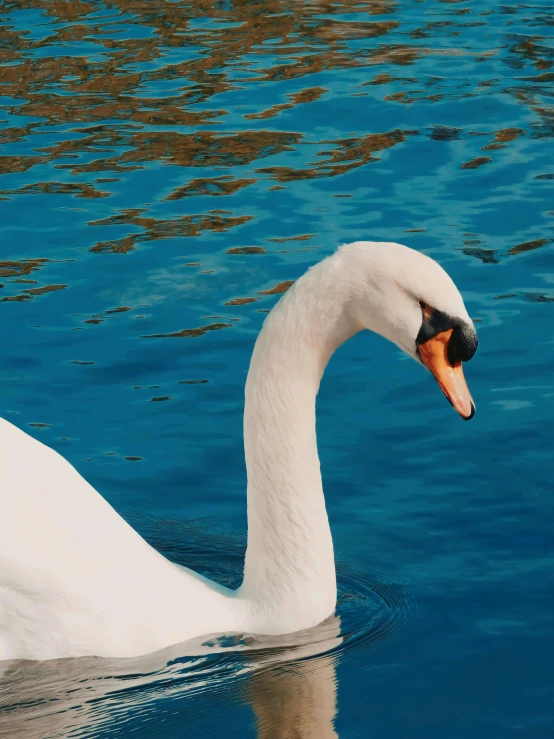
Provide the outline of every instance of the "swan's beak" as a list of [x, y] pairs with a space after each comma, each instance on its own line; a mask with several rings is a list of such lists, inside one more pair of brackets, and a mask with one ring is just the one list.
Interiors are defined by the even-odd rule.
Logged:
[[453, 329], [450, 329], [439, 333], [432, 338], [419, 345], [417, 351], [419, 357], [424, 366], [432, 373], [447, 399], [464, 420], [470, 420], [475, 412], [475, 407], [464, 376], [461, 362], [451, 364], [448, 358], [447, 348]]

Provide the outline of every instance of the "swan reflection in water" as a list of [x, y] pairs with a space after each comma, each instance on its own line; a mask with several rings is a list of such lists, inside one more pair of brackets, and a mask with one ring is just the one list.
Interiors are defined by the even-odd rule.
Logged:
[[46, 737], [97, 736], [100, 732], [117, 733], [124, 724], [126, 733], [140, 730], [140, 725], [155, 721], [157, 726], [170, 722], [179, 733], [201, 719], [201, 713], [212, 712], [215, 705], [223, 703], [246, 703], [252, 706], [258, 739], [302, 739], [306, 738], [335, 739], [334, 721], [336, 710], [336, 649], [342, 642], [339, 617], [334, 616], [317, 627], [293, 635], [269, 637], [216, 637], [187, 643], [186, 648], [173, 647], [145, 657], [121, 660], [89, 657], [38, 662], [0, 662], [0, 736], [21, 739], [42, 739]]
[[315, 660], [304, 660], [298, 663], [285, 664], [278, 668], [272, 668], [253, 675], [251, 679], [250, 697], [252, 707], [256, 716], [258, 729], [257, 739], [339, 739], [334, 727], [334, 720], [336, 712], [336, 685], [335, 656], [327, 654]]

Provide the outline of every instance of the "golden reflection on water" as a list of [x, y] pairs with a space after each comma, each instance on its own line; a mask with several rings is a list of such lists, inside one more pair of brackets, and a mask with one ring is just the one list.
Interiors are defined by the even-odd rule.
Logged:
[[[109, 0], [101, 2], [32, 0], [6, 3], [0, 52], [2, 95], [14, 97], [14, 103], [3, 108], [12, 118], [0, 133], [0, 142], [9, 146], [35, 139], [39, 144], [27, 153], [6, 153], [0, 156], [0, 175], [41, 171], [40, 177], [19, 187], [0, 189], [1, 199], [54, 195], [108, 201], [126, 175], [154, 163], [176, 167], [182, 178], [160, 197], [160, 202], [231, 196], [265, 179], [268, 192], [306, 180], [332, 179], [378, 160], [387, 149], [401, 149], [408, 158], [411, 141], [426, 132], [400, 127], [379, 129], [379, 118], [368, 121], [368, 134], [320, 140], [309, 131], [277, 130], [267, 124], [299, 106], [313, 106], [315, 123], [317, 103], [332, 93], [326, 85], [310, 84], [312, 75], [330, 70], [367, 70], [367, 76], [349, 96], [370, 95], [382, 106], [424, 106], [449, 100], [482, 96], [501, 88], [500, 78], [478, 79], [454, 87], [440, 75], [440, 58], [468, 56], [482, 61], [503, 54], [506, 66], [528, 71], [504, 91], [541, 118], [540, 131], [513, 127], [476, 133], [437, 123], [427, 135], [435, 141], [465, 140], [467, 156], [459, 166], [467, 175], [495, 164], [495, 154], [526, 135], [552, 136], [552, 111], [544, 102], [552, 86], [552, 52], [539, 34], [517, 35], [509, 45], [475, 52], [460, 45], [457, 39], [475, 28], [486, 36], [491, 11], [469, 6], [443, 5], [440, 18], [408, 29], [403, 5], [393, 1], [341, 0], [187, 0]], [[119, 209], [116, 214], [88, 222], [90, 226], [117, 226], [118, 236], [99, 239], [88, 248], [97, 255], [128, 254], [144, 243], [169, 238], [195, 238], [237, 228], [256, 218], [252, 213], [213, 209], [164, 218], [150, 213], [151, 202], [141, 207]], [[306, 78], [303, 89], [278, 92], [278, 101], [269, 106], [256, 105], [256, 85], [281, 83]], [[9, 12], [23, 8], [44, 13], [39, 37], [9, 22]], [[264, 158], [288, 152], [303, 153], [307, 144], [319, 149], [299, 165], [263, 165]], [[228, 110], [225, 93], [251, 89], [254, 93], [248, 110]], [[57, 288], [47, 284], [32, 292], [23, 290], [0, 298], [1, 302], [23, 302]], [[420, 77], [418, 63], [430, 56], [436, 57], [437, 75]], [[63, 127], [55, 142], [42, 145], [37, 137], [57, 126]], [[234, 176], [232, 168], [250, 166], [249, 176]], [[44, 179], [45, 164], [64, 175]], [[511, 23], [508, 9], [493, 22]], [[263, 247], [236, 247], [249, 254]], [[224, 130], [233, 113], [234, 130]], [[193, 176], [194, 168], [214, 171]], [[236, 131], [237, 115], [245, 124]], [[510, 255], [521, 251], [512, 245]], [[87, 46], [86, 54], [74, 50]]]
[[250, 682], [249, 695], [257, 721], [259, 739], [338, 739], [334, 724], [336, 712], [336, 674], [333, 656], [325, 656], [314, 662], [298, 662], [279, 669], [274, 668], [260, 674], [254, 674]]
[[144, 338], [181, 338], [198, 337], [204, 335], [206, 332], [219, 330], [233, 326], [229, 323], [214, 323], [194, 329], [185, 329], [175, 332], [164, 334], [154, 334], [145, 336]]
[[251, 216], [228, 217], [213, 214], [182, 216], [171, 219], [164, 219], [146, 218], [141, 215], [143, 211], [139, 209], [124, 210], [117, 216], [89, 223], [90, 226], [98, 225], [125, 224], [143, 227], [143, 232], [116, 240], [98, 243], [89, 249], [95, 253], [126, 253], [135, 249], [138, 243], [142, 242], [174, 237], [186, 237], [199, 236], [203, 231], [210, 230], [216, 232], [223, 232], [237, 225], [241, 225], [251, 220]]

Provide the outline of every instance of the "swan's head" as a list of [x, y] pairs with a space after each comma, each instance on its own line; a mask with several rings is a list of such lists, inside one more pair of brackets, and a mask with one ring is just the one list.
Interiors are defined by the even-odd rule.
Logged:
[[464, 378], [462, 363], [471, 360], [477, 348], [477, 334], [458, 290], [450, 277], [438, 263], [421, 253], [399, 244], [391, 243], [357, 242], [343, 247], [339, 252], [346, 257], [355, 271], [355, 288], [352, 308], [356, 321], [362, 326], [383, 335], [427, 368], [433, 375], [447, 398], [459, 414], [467, 421], [474, 416], [475, 407]]

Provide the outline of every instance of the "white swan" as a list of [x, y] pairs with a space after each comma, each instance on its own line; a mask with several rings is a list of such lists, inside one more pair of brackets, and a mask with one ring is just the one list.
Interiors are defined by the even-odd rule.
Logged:
[[323, 495], [315, 433], [315, 400], [321, 376], [331, 355], [339, 345], [363, 328], [379, 333], [429, 368], [461, 417], [471, 418], [475, 410], [460, 365], [473, 356], [477, 343], [476, 333], [457, 288], [442, 268], [430, 258], [399, 244], [359, 242], [345, 246], [307, 272], [286, 294], [269, 315], [255, 345], [246, 387], [244, 435], [248, 480], [248, 541], [242, 586], [234, 593], [174, 564], [150, 547], [60, 455], [4, 420], [0, 424], [0, 659], [46, 659], [90, 655], [124, 657], [144, 654], [206, 634], [236, 632], [280, 635], [315, 626], [335, 611], [336, 587], [333, 547]]

